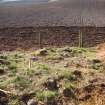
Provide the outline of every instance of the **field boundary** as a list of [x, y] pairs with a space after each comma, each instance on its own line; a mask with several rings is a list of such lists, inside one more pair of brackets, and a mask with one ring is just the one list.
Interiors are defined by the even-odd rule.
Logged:
[[[79, 43], [82, 43], [81, 46], [86, 47], [93, 47], [97, 45], [105, 42], [105, 27], [69, 27], [61, 26], [58, 26], [54, 27], [14, 27], [0, 28], [0, 51], [5, 50], [9, 50], [24, 49], [28, 50], [31, 49], [35, 49], [41, 47], [41, 48], [44, 47], [57, 46], [59, 47], [68, 45], [71, 46], [80, 46]], [[82, 39], [80, 38], [81, 36], [79, 35], [82, 35]], [[80, 41], [82, 42], [79, 42]]]

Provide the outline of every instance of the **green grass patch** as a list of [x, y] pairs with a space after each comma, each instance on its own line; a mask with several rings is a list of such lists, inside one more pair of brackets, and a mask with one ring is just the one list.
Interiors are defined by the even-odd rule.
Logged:
[[48, 91], [38, 92], [37, 91], [36, 98], [37, 96], [38, 100], [43, 101], [46, 99], [55, 99], [58, 94], [56, 93], [58, 92], [52, 91], [46, 90]]
[[8, 67], [8, 68], [12, 73], [16, 73], [17, 71], [17, 63], [13, 63], [15, 62], [11, 63]]
[[42, 70], [50, 70], [50, 68], [48, 64], [41, 63], [37, 65], [37, 69]]

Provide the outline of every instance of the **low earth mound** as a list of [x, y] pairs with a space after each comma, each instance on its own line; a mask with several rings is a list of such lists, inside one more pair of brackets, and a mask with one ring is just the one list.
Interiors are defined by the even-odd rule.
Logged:
[[39, 50], [29, 51], [19, 51], [3, 52], [3, 50], [0, 54], [0, 104], [3, 105], [105, 105], [105, 77], [104, 79], [105, 71], [105, 66], [103, 62], [99, 59], [97, 57], [97, 49], [89, 48], [66, 47], [65, 47], [61, 48], [44, 48]]
[[98, 78], [94, 79], [93, 81], [90, 82], [93, 82], [88, 85], [80, 89], [78, 89], [77, 94], [78, 100], [79, 100], [81, 104], [79, 105], [104, 105], [105, 103], [105, 79], [101, 80], [103, 79], [100, 80], [100, 78], [96, 79]]

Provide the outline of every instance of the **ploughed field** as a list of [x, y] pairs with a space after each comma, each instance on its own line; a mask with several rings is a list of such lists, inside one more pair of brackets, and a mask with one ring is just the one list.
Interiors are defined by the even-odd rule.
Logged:
[[[40, 0], [44, 2], [38, 3], [38, 4], [34, 2], [34, 0], [21, 0], [18, 2], [11, 2], [1, 3], [0, 6], [0, 27], [23, 26], [59, 26], [63, 25], [68, 26], [78, 26], [82, 25], [83, 26], [90, 25], [95, 26], [93, 25], [100, 26], [105, 26], [105, 12], [104, 14], [105, 8], [105, 1], [103, 0], [59, 0], [56, 2], [47, 2], [49, 0], [45, 0], [46, 1], [45, 3], [44, 0], [42, 0]], [[37, 1], [39, 0], [35, 0]]]
[[32, 50], [36, 49], [40, 47], [52, 47], [59, 46], [59, 47], [67, 45], [71, 46], [75, 46], [78, 47], [79, 45], [80, 33], [82, 37], [82, 46], [85, 47], [93, 47], [99, 44], [104, 43], [105, 43], [105, 28], [103, 27], [65, 27], [61, 26], [57, 27], [58, 26], [54, 27], [53, 26], [51, 27], [21, 27], [15, 28], [17, 27], [5, 28], [0, 28], [0, 51], [4, 50], [9, 51], [15, 50], [17, 49], [28, 50]]
[[105, 76], [104, 78], [105, 72], [105, 63], [101, 60], [99, 56], [97, 56], [99, 50], [95, 48], [89, 48], [67, 47], [63, 47], [61, 48], [45, 48], [37, 50], [31, 51], [5, 51], [0, 52], [0, 104], [3, 105], [56, 105], [105, 105]]

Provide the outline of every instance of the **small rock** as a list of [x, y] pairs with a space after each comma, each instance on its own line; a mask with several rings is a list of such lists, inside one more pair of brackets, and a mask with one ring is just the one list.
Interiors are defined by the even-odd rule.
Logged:
[[66, 47], [66, 49], [65, 47], [63, 51], [68, 52], [72, 52], [72, 50], [68, 47]]
[[63, 57], [70, 57], [70, 54], [67, 52], [63, 52], [65, 53], [61, 54]]
[[36, 51], [36, 55], [39, 56], [46, 56], [47, 55], [47, 51], [44, 47], [44, 49], [39, 49], [41, 50]]
[[77, 70], [76, 69], [73, 73], [73, 75], [74, 75], [78, 78], [82, 78], [82, 72]]
[[9, 62], [8, 61], [4, 59], [0, 59], [0, 64], [3, 65], [9, 65], [11, 63]]
[[0, 105], [8, 105], [8, 98], [6, 93], [2, 91], [0, 91]]
[[4, 74], [5, 70], [2, 68], [0, 68], [0, 74]]
[[98, 59], [93, 59], [92, 62], [95, 63], [100, 63], [102, 62]]
[[34, 99], [30, 99], [27, 104], [28, 105], [38, 105], [38, 102]]
[[4, 59], [0, 59], [0, 64], [4, 64]]
[[69, 63], [67, 63], [69, 62], [65, 63], [64, 67], [69, 67]]
[[40, 101], [38, 101], [38, 105], [44, 105], [44, 102]]
[[57, 83], [56, 79], [48, 79], [46, 83], [44, 85], [47, 89], [52, 90], [58, 89], [57, 84]]
[[39, 60], [38, 57], [33, 57], [30, 59], [34, 62], [38, 61]]
[[5, 59], [6, 61], [7, 57], [8, 56], [5, 56], [1, 55], [0, 58], [1, 59]]
[[31, 95], [27, 93], [23, 94], [20, 98], [20, 100], [26, 104], [27, 104], [28, 100], [30, 99]]
[[66, 97], [74, 97], [74, 93], [72, 89], [69, 89], [67, 88], [63, 90], [63, 95]]

